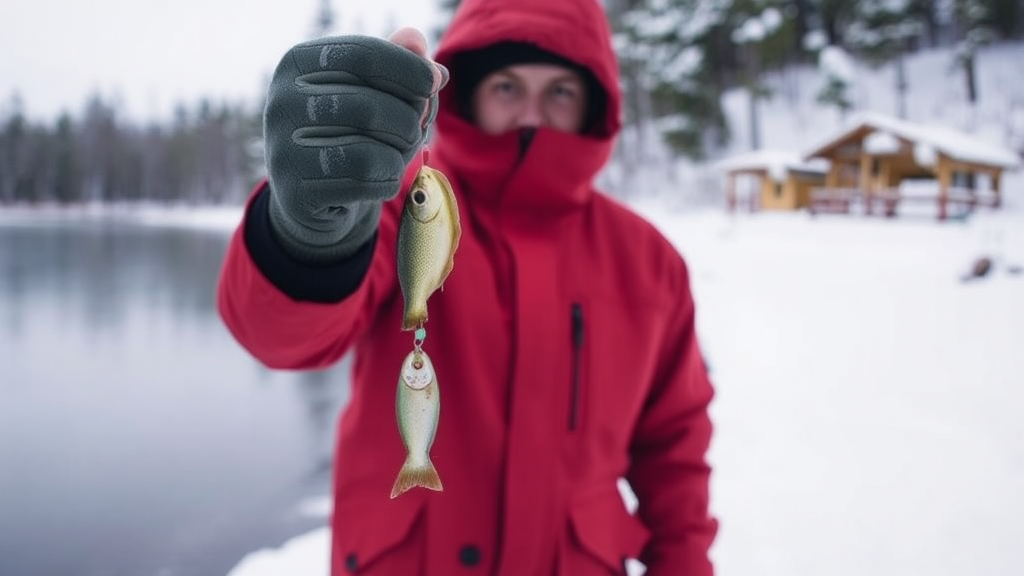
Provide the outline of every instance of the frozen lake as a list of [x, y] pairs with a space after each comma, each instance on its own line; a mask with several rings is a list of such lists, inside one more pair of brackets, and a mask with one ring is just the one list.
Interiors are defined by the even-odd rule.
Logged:
[[0, 575], [173, 576], [225, 574], [247, 552], [324, 524], [323, 515], [303, 513], [304, 505], [327, 494], [334, 418], [347, 395], [346, 366], [322, 373], [272, 373], [257, 365], [227, 334], [214, 310], [215, 281], [228, 236], [226, 231], [143, 225], [102, 218], [32, 218], [0, 221]]

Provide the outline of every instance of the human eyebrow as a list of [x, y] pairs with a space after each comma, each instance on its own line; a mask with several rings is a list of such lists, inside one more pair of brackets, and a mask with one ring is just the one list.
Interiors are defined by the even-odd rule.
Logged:
[[565, 74], [557, 76], [551, 79], [550, 84], [568, 84], [582, 88], [584, 84], [583, 80], [576, 74], [570, 72]]
[[504, 79], [516, 81], [518, 80], [518, 77], [511, 71], [507, 69], [500, 69], [491, 73], [490, 78], [495, 79], [499, 78]]

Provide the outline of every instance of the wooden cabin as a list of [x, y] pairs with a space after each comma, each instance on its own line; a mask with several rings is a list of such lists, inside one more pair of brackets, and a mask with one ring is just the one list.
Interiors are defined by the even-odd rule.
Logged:
[[719, 162], [718, 167], [726, 174], [726, 206], [731, 211], [741, 204], [748, 206], [751, 211], [763, 210], [796, 210], [810, 205], [811, 189], [823, 185], [827, 166], [824, 162], [803, 162], [798, 153], [779, 150], [758, 150], [737, 155]]
[[[880, 211], [890, 216], [895, 215], [898, 204], [913, 201], [936, 202], [938, 219], [945, 219], [952, 204], [970, 210], [979, 205], [998, 208], [1002, 202], [1000, 185], [1003, 171], [1015, 169], [1021, 160], [1018, 154], [1008, 148], [996, 145], [972, 135], [941, 126], [920, 124], [873, 113], [863, 113], [854, 117], [850, 127], [838, 133], [804, 156], [805, 160], [823, 159], [830, 162], [823, 187], [811, 192], [811, 210], [848, 205], [852, 201], [862, 202], [866, 214]], [[934, 183], [930, 188], [918, 186], [914, 192], [907, 191], [904, 182], [928, 180]]]

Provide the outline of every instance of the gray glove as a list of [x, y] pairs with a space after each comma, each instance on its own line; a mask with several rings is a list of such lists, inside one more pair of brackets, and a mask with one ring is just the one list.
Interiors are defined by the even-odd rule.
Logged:
[[[290, 256], [306, 263], [336, 262], [348, 257], [372, 237], [377, 227], [382, 202], [396, 196], [404, 170], [423, 143], [438, 108], [433, 65], [426, 59], [390, 41], [374, 37], [353, 35], [320, 39], [296, 45], [287, 52], [273, 74], [264, 116], [265, 149], [271, 196], [269, 206], [271, 228], [279, 243]], [[442, 69], [443, 86], [447, 72]]]

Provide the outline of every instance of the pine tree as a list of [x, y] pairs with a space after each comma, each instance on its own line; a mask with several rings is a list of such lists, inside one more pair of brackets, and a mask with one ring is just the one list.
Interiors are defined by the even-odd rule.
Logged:
[[984, 22], [999, 38], [1018, 38], [1024, 35], [1024, 3], [1019, 0], [990, 0], [984, 3], [987, 10], [987, 15]]
[[437, 0], [441, 16], [439, 20], [443, 23], [432, 31], [433, 41], [432, 43], [435, 44], [439, 41], [444, 31], [461, 2], [461, 0]]
[[56, 201], [64, 203], [73, 201], [77, 198], [78, 170], [74, 139], [75, 129], [70, 116], [65, 113], [58, 118], [54, 137], [54, 150], [53, 161], [55, 165], [55, 174], [53, 195]]
[[749, 4], [745, 3], [735, 5], [733, 12], [733, 19], [736, 23], [733, 28], [731, 38], [738, 48], [741, 59], [741, 80], [748, 93], [749, 111], [750, 147], [755, 150], [761, 148], [759, 102], [771, 96], [770, 92], [763, 80], [763, 72], [765, 68], [785, 64], [791, 46], [785, 35], [780, 33], [783, 29], [783, 19], [781, 11], [772, 5], [762, 9], [756, 2]]
[[22, 168], [21, 157], [26, 146], [25, 142], [26, 120], [23, 111], [23, 103], [19, 94], [14, 94], [9, 99], [2, 111], [0, 129], [0, 205], [13, 202], [17, 199], [16, 192], [19, 172]]
[[330, 35], [334, 29], [335, 19], [334, 11], [331, 5], [331, 0], [319, 0], [318, 9], [315, 19], [313, 37], [322, 37]]
[[846, 0], [814, 0], [812, 9], [829, 44], [834, 45], [843, 45], [843, 32], [856, 18], [856, 11], [857, 3]]
[[924, 26], [920, 19], [914, 16], [910, 0], [861, 0], [856, 6], [855, 19], [845, 30], [844, 37], [846, 45], [857, 50], [870, 66], [880, 67], [891, 62], [895, 69], [895, 87], [897, 94], [897, 115], [902, 118], [906, 117], [906, 94], [908, 90], [904, 58], [912, 40], [921, 36], [924, 31]]
[[823, 79], [823, 85], [817, 96], [817, 101], [823, 104], [833, 106], [839, 111], [840, 117], [844, 118], [853, 105], [849, 93], [854, 77], [852, 66], [845, 51], [835, 46], [828, 46], [821, 50], [819, 58], [819, 66]]
[[[728, 3], [708, 0], [648, 0], [640, 2], [623, 15], [620, 30], [616, 37], [616, 46], [621, 66], [636, 70], [639, 79], [636, 89], [650, 92], [650, 111], [658, 131], [674, 150], [686, 156], [697, 159], [705, 157], [708, 150], [725, 144], [728, 139], [728, 131], [720, 104], [721, 90], [714, 73], [712, 44], [716, 41], [727, 18]], [[642, 118], [627, 118], [627, 122], [644, 122]]]
[[986, 2], [982, 0], [954, 0], [953, 11], [956, 26], [959, 30], [959, 40], [955, 52], [955, 64], [963, 68], [968, 103], [973, 107], [977, 103], [978, 96], [976, 78], [976, 56], [979, 48], [990, 42], [995, 38], [995, 34], [988, 24], [988, 19], [990, 12]]

